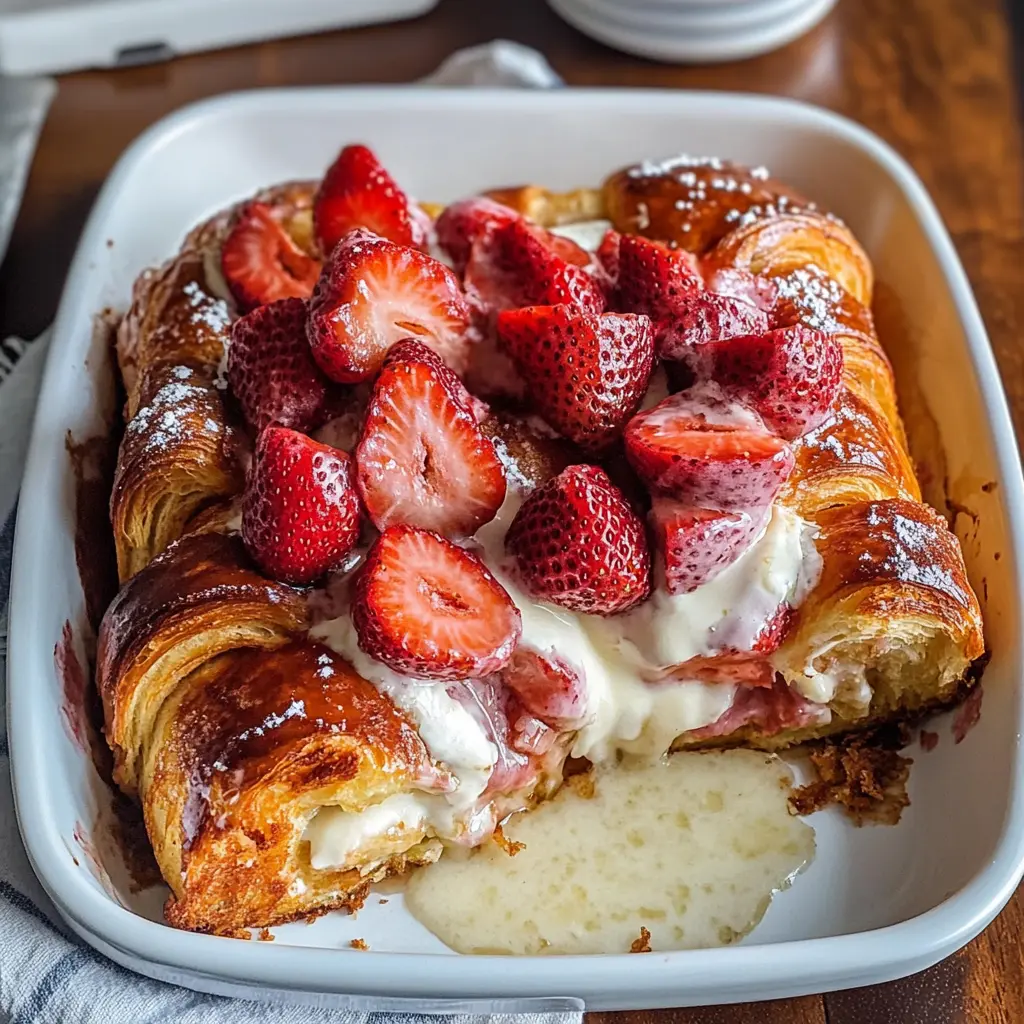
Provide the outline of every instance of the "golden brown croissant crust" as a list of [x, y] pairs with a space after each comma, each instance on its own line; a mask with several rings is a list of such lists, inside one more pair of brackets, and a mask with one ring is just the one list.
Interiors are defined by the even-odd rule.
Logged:
[[127, 580], [184, 533], [189, 520], [204, 507], [241, 491], [244, 480], [240, 457], [240, 438], [227, 421], [221, 393], [200, 370], [163, 364], [148, 370], [140, 386], [141, 404], [124, 431], [118, 458], [110, 508], [120, 579]]
[[265, 579], [252, 567], [239, 536], [205, 533], [182, 538], [133, 577], [113, 600], [101, 624], [97, 654], [97, 682], [104, 709], [107, 739], [115, 754], [115, 779], [128, 793], [136, 790], [141, 745], [161, 704], [180, 679], [219, 652], [242, 646], [276, 647], [309, 626], [305, 597], [290, 587]]
[[[239, 650], [210, 661], [190, 676], [161, 709], [147, 752], [141, 785], [146, 822], [161, 868], [173, 891], [166, 908], [167, 920], [180, 927], [224, 933], [273, 924], [302, 915], [361, 902], [368, 878], [356, 870], [312, 870], [302, 838], [305, 826], [320, 806], [335, 805], [358, 811], [389, 796], [412, 789], [437, 789], [445, 782], [415, 730], [391, 702], [325, 646], [302, 641], [272, 651]], [[407, 851], [384, 860], [372, 877], [400, 869], [419, 853]]]
[[[127, 392], [125, 440], [120, 452], [111, 509], [120, 578], [126, 580], [185, 532], [191, 518], [208, 506], [240, 493], [244, 480], [239, 455], [245, 439], [234, 430], [223, 400], [226, 355], [234, 312], [220, 270], [220, 246], [245, 204], [239, 204], [199, 225], [187, 237], [181, 251], [161, 267], [143, 272], [134, 285], [132, 302], [117, 334], [117, 358]], [[256, 196], [305, 250], [315, 251], [312, 221], [313, 182], [294, 182], [264, 190]]]

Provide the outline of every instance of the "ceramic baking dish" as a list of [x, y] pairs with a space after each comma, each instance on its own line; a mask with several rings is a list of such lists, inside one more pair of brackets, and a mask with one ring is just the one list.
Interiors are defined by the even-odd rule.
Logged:
[[[1024, 492], [1012, 427], [985, 331], [952, 244], [919, 180], [894, 152], [866, 130], [823, 111], [785, 100], [721, 94], [647, 91], [500, 91], [378, 87], [264, 92], [227, 96], [187, 108], [151, 129], [126, 152], [102, 192], [80, 244], [60, 306], [22, 493], [14, 559], [9, 662], [10, 737], [18, 815], [28, 852], [41, 881], [71, 926], [98, 949], [132, 969], [202, 990], [359, 1008], [469, 1009], [636, 1008], [773, 998], [879, 982], [922, 969], [962, 946], [988, 923], [1011, 895], [1024, 869], [1024, 790], [1019, 737], [1022, 719], [1021, 613]], [[243, 942], [172, 930], [160, 921], [161, 890], [132, 893], [122, 863], [105, 851], [102, 788], [87, 756], [72, 740], [61, 712], [64, 696], [53, 654], [67, 622], [77, 645], [85, 641], [83, 603], [74, 556], [73, 473], [64, 447], [67, 433], [80, 440], [96, 430], [98, 406], [109, 387], [102, 360], [90, 354], [92, 317], [104, 307], [124, 308], [134, 276], [176, 249], [189, 225], [271, 181], [320, 174], [343, 141], [366, 140], [413, 195], [441, 202], [487, 186], [535, 181], [557, 189], [595, 182], [627, 161], [686, 150], [766, 166], [849, 221], [877, 268], [879, 330], [893, 357], [913, 447], [933, 502], [963, 511], [955, 517], [970, 574], [983, 603], [991, 652], [980, 722], [959, 745], [942, 719], [937, 750], [915, 753], [910, 806], [900, 826], [855, 828], [831, 811], [815, 815], [818, 857], [744, 942], [728, 948], [633, 956], [503, 959], [454, 956], [406, 913], [397, 894], [383, 907], [372, 898], [356, 920], [337, 914], [276, 929], [276, 942]], [[354, 936], [367, 940], [369, 953], [347, 948]]]

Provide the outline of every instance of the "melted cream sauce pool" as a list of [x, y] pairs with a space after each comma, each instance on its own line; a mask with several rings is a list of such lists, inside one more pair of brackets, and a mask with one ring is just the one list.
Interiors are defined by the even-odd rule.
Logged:
[[789, 767], [778, 758], [749, 750], [676, 754], [666, 762], [599, 769], [580, 785], [566, 786], [554, 800], [505, 824], [505, 836], [525, 845], [513, 858], [492, 843], [464, 857], [450, 849], [438, 863], [414, 872], [405, 894], [408, 909], [446, 944], [460, 953], [535, 954], [626, 953], [645, 927], [652, 951], [725, 945], [747, 934], [763, 916], [775, 891], [785, 888], [814, 855], [814, 830], [788, 812], [787, 797], [793, 779]]

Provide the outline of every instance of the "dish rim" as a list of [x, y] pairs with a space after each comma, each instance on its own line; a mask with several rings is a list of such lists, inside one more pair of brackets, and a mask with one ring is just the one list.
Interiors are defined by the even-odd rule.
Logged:
[[[238, 941], [177, 930], [137, 915], [86, 883], [67, 855], [65, 842], [50, 816], [34, 813], [45, 798], [45, 751], [31, 741], [44, 706], [19, 679], [30, 678], [37, 638], [31, 615], [39, 600], [33, 569], [47, 540], [39, 518], [18, 514], [13, 554], [8, 667], [8, 726], [17, 819], [33, 869], [61, 912], [126, 956], [208, 976], [289, 990], [380, 995], [395, 991], [396, 976], [404, 993], [440, 998], [552, 996], [567, 989], [586, 994], [626, 990], [685, 994], [690, 988], [720, 990], [731, 999], [776, 997], [881, 982], [920, 970], [954, 952], [982, 930], [1009, 899], [1024, 872], [1024, 760], [1018, 731], [1013, 753], [1014, 778], [998, 844], [990, 861], [953, 895], [915, 918], [867, 931], [774, 943], [634, 956], [626, 954], [543, 957], [469, 957], [414, 953], [380, 953]], [[862, 150], [889, 176], [905, 198], [938, 260], [958, 315], [987, 415], [1007, 518], [1008, 550], [1019, 591], [1024, 593], [1024, 487], [1015, 435], [993, 352], [963, 268], [931, 198], [907, 162], [874, 133], [844, 117], [800, 101], [751, 94], [655, 89], [588, 88], [559, 91], [556, 102], [699, 107], [708, 118], [724, 108], [742, 108], [750, 116], [821, 132]], [[225, 94], [185, 106], [150, 127], [126, 149], [102, 187], [77, 248], [60, 301], [29, 448], [19, 510], [38, 507], [51, 489], [49, 474], [67, 472], [51, 455], [55, 435], [62, 437], [60, 364], [68, 356], [89, 297], [88, 264], [105, 239], [105, 228], [125, 182], [148, 155], [202, 119], [224, 117], [246, 107], [293, 109], [300, 95], [303, 107], [336, 107], [339, 93], [370, 107], [449, 105], [450, 109], [491, 106], [497, 114], [539, 95], [526, 90], [480, 89], [464, 90], [386, 85], [250, 90]], [[1015, 637], [1024, 636], [1024, 611], [1018, 612]]]

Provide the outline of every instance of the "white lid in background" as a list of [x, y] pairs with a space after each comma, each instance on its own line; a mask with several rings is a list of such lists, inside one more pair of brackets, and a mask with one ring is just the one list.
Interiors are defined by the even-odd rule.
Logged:
[[145, 63], [191, 52], [286, 36], [418, 16], [436, 6], [437, 0], [0, 0], [0, 72], [7, 74], [57, 73], [92, 67], [106, 67]]

